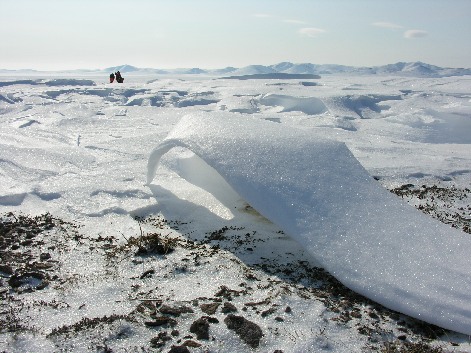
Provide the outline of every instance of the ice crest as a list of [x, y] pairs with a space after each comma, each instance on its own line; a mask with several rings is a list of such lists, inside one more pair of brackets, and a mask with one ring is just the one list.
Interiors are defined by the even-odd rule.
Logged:
[[471, 265], [471, 259], [468, 254], [471, 243], [469, 236], [427, 216], [404, 203], [377, 183], [360, 164], [344, 143], [323, 138], [312, 132], [307, 132], [266, 121], [227, 112], [201, 112], [185, 116], [168, 136], [152, 152], [148, 161], [148, 184], [152, 182], [161, 157], [175, 147], [183, 147], [192, 151], [218, 172], [236, 192], [261, 214], [276, 224], [305, 248], [333, 275], [351, 289], [389, 308], [442, 327], [466, 334], [471, 333], [471, 278], [467, 272]]

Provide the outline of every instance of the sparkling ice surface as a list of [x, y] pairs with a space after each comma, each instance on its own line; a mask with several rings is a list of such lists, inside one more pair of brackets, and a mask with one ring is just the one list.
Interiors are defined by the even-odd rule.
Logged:
[[[333, 275], [351, 289], [389, 308], [442, 327], [466, 334], [471, 333], [471, 259], [469, 255], [471, 240], [468, 235], [430, 218], [394, 196], [373, 179], [357, 160], [344, 143], [323, 138], [315, 133], [285, 126], [257, 118], [222, 112], [199, 112], [183, 117], [170, 134], [152, 151], [148, 163], [148, 184], [153, 181], [161, 157], [174, 147], [183, 147], [192, 151], [220, 174], [237, 193], [261, 214], [276, 224], [305, 248]], [[201, 162], [198, 168], [205, 168]]]

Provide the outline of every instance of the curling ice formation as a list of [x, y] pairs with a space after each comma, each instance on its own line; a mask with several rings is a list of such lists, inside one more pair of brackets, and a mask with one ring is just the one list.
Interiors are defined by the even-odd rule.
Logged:
[[169, 135], [151, 153], [148, 163], [148, 184], [153, 181], [160, 158], [173, 147], [183, 147], [192, 151], [220, 174], [240, 196], [259, 212], [295, 239], [333, 275], [349, 288], [389, 308], [436, 325], [465, 334], [471, 334], [471, 238], [466, 234], [439, 222], [407, 205], [376, 182], [361, 165], [343, 143], [324, 139], [312, 133], [253, 118], [229, 113], [196, 113], [183, 118]]

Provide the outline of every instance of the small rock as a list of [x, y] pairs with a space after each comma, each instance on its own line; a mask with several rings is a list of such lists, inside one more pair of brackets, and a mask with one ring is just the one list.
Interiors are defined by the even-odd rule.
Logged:
[[145, 301], [141, 303], [136, 307], [136, 311], [137, 311], [142, 314], [143, 314], [150, 311], [152, 313], [154, 313], [156, 308], [154, 303], [149, 301]]
[[31, 263], [30, 266], [31, 270], [35, 271], [48, 270], [54, 267], [54, 266], [52, 263], [48, 262], [43, 263], [41, 262], [33, 262], [35, 263]]
[[155, 317], [154, 320], [155, 321], [149, 321], [145, 322], [145, 325], [151, 327], [163, 326], [164, 325], [176, 326], [177, 322], [177, 321], [171, 318], [163, 316], [159, 317]]
[[25, 238], [27, 239], [31, 239], [35, 237], [37, 235], [32, 232], [28, 232], [25, 234]]
[[237, 308], [233, 304], [228, 302], [224, 302], [224, 304], [221, 310], [223, 314], [224, 313], [237, 312]]
[[159, 333], [158, 336], [151, 339], [150, 343], [153, 348], [160, 348], [164, 346], [166, 342], [172, 340], [172, 339], [165, 331]]
[[209, 338], [209, 326], [210, 326], [208, 321], [206, 317], [202, 317], [193, 322], [191, 326], [190, 327], [190, 332], [196, 334], [198, 340], [199, 339], [204, 339], [208, 340]]
[[356, 318], [362, 318], [361, 312], [357, 311], [353, 311], [349, 314], [353, 317]]
[[378, 320], [379, 318], [379, 317], [376, 313], [372, 312], [368, 312], [370, 313], [368, 315], [372, 318]]
[[239, 336], [243, 341], [253, 348], [257, 348], [263, 335], [261, 328], [256, 324], [248, 320], [241, 316], [237, 316], [232, 314], [229, 314], [224, 321], [229, 329], [234, 330]]
[[209, 315], [214, 315], [220, 305], [220, 303], [210, 303], [208, 304], [202, 304], [200, 307], [201, 310], [205, 313]]
[[155, 272], [155, 270], [154, 269], [150, 269], [146, 271], [140, 276], [140, 279], [143, 279], [147, 277], [151, 277]]
[[227, 299], [228, 300], [232, 300], [232, 296], [239, 296], [240, 294], [240, 292], [235, 290], [230, 289], [227, 287], [223, 285], [224, 286], [220, 286], [219, 291], [214, 295], [217, 297], [223, 297]]
[[45, 261], [51, 259], [51, 254], [49, 253], [41, 253], [40, 255], [40, 259], [41, 261]]
[[261, 315], [262, 317], [266, 317], [271, 314], [275, 312], [276, 310], [276, 308], [274, 307], [272, 307], [262, 312]]
[[185, 346], [172, 346], [168, 353], [190, 353], [189, 349]]
[[174, 316], [179, 316], [184, 313], [192, 313], [194, 312], [192, 308], [186, 306], [176, 307], [171, 307], [165, 304], [161, 306], [159, 310], [162, 314], [166, 314]]
[[188, 340], [183, 343], [183, 346], [187, 347], [198, 348], [196, 347], [201, 347], [201, 344], [195, 341], [191, 340]]
[[217, 318], [209, 316], [203, 316], [203, 318], [207, 319], [209, 323], [211, 323], [215, 324], [219, 323], [219, 320]]
[[13, 274], [13, 270], [11, 266], [6, 264], [0, 264], [0, 272], [1, 272], [9, 276], [11, 276]]

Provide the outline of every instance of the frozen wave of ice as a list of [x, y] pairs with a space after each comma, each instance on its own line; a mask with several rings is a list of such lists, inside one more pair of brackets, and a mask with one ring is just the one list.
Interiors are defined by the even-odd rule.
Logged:
[[471, 260], [468, 254], [471, 242], [466, 234], [434, 220], [402, 202], [374, 181], [343, 143], [322, 138], [315, 134], [236, 114], [203, 112], [185, 116], [169, 135], [151, 153], [148, 163], [148, 184], [152, 182], [161, 157], [175, 147], [187, 147], [218, 172], [238, 194], [263, 215], [279, 226], [304, 247], [334, 276], [351, 289], [389, 308], [442, 327], [466, 334], [471, 333], [471, 279], [469, 275]]

